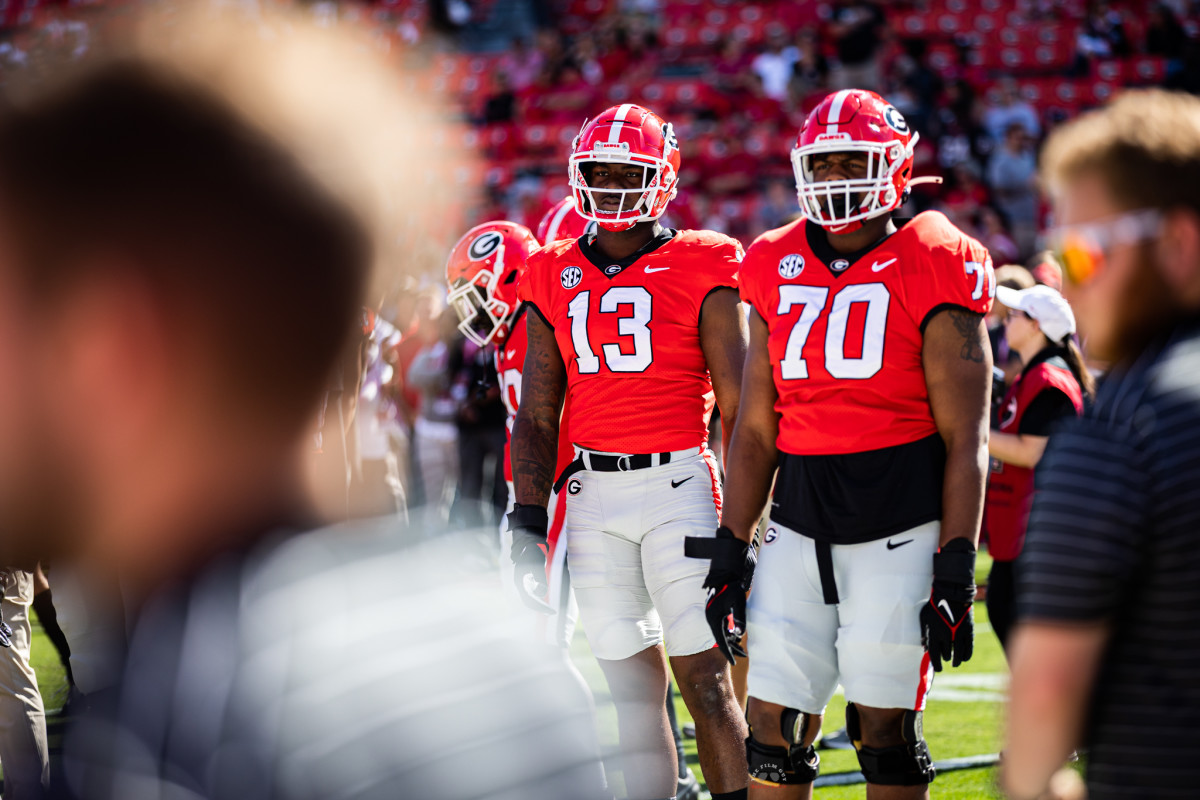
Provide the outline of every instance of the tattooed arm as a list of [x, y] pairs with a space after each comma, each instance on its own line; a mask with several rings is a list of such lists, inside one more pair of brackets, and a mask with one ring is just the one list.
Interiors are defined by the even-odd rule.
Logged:
[[566, 369], [552, 329], [532, 307], [526, 317], [528, 345], [522, 373], [521, 394], [510, 445], [515, 495], [515, 503], [546, 507], [554, 480], [560, 415], [566, 388]]
[[947, 451], [945, 470], [940, 545], [962, 536], [976, 544], [981, 524], [988, 462], [989, 409], [992, 367], [992, 359], [983, 316], [958, 308], [948, 308], [936, 314], [925, 328], [922, 357], [928, 394], [934, 419]]

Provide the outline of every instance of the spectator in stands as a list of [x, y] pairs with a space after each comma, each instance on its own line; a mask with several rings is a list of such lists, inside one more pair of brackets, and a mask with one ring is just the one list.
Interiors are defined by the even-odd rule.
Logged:
[[[1027, 254], [1032, 251], [1038, 228], [1038, 189], [1037, 166], [1029, 135], [1022, 123], [1012, 122], [1006, 130], [1002, 147], [993, 154], [988, 165], [987, 177], [996, 205], [1005, 215], [1019, 254]], [[1018, 260], [1014, 257], [1008, 260]]]
[[1010, 77], [1005, 77], [998, 82], [994, 101], [990, 102], [983, 114], [982, 123], [986, 131], [996, 144], [1002, 143], [1013, 124], [1020, 124], [1028, 136], [1037, 139], [1041, 132], [1041, 126], [1037, 112], [1032, 105], [1021, 98], [1016, 81]]
[[752, 63], [752, 69], [761, 80], [764, 93], [769, 97], [783, 103], [788, 97], [789, 85], [792, 79], [795, 65], [799, 61], [800, 55], [796, 47], [788, 44], [784, 30], [774, 27], [768, 34], [765, 50], [756, 57]]
[[546, 61], [546, 53], [540, 48], [531, 48], [527, 39], [519, 37], [513, 40], [512, 47], [504, 54], [499, 63], [499, 71], [507, 75], [512, 89], [516, 91], [521, 91], [532, 85], [541, 71]]
[[577, 38], [573, 44], [570, 57], [573, 62], [578, 68], [584, 81], [590, 85], [595, 86], [601, 83], [605, 76], [602, 65], [598, 59], [598, 54], [594, 40], [588, 36], [584, 35]]
[[786, 181], [772, 180], [767, 185], [758, 211], [759, 217], [757, 224], [757, 230], [770, 230], [780, 227], [795, 219], [800, 210], [794, 184]]
[[1150, 55], [1160, 56], [1172, 61], [1177, 61], [1182, 58], [1187, 35], [1174, 11], [1164, 2], [1153, 3], [1149, 11], [1145, 36], [1145, 52]]
[[1017, 245], [1006, 229], [1001, 215], [991, 206], [986, 205], [979, 208], [974, 218], [975, 235], [988, 249], [994, 259], [1003, 263], [1011, 263], [1019, 260], [1020, 253]]
[[982, 208], [990, 202], [990, 195], [986, 187], [980, 182], [980, 169], [977, 163], [969, 159], [956, 164], [953, 168], [948, 185], [941, 194], [940, 209], [957, 225], [963, 227], [977, 225], [974, 221]]
[[1029, 271], [1038, 284], [1049, 286], [1057, 291], [1062, 292], [1063, 288], [1063, 274], [1061, 264], [1051, 251], [1041, 251], [1033, 256], [1028, 263]]
[[1057, 130], [1043, 151], [1043, 168], [1061, 227], [1054, 237], [1060, 247], [1081, 334], [1091, 353], [1115, 364], [1083, 419], [1066, 424], [1051, 440], [1042, 459], [1017, 585], [1018, 626], [1012, 636], [1009, 717], [1001, 781], [1010, 798], [1041, 797], [1073, 747], [1087, 747], [1086, 781], [1089, 800], [1138, 797], [1192, 798], [1200, 781], [1200, 697], [1194, 689], [1200, 682], [1200, 494], [1200, 98], [1152, 90], [1123, 93], [1110, 105]]
[[1040, 285], [1021, 290], [998, 285], [996, 300], [1006, 308], [1005, 339], [1011, 353], [1018, 355], [1021, 366], [995, 410], [988, 448], [993, 463], [985, 501], [983, 531], [993, 563], [988, 581], [987, 602], [989, 622], [1007, 654], [1009, 634], [1015, 619], [1015, 562], [1022, 548], [1034, 491], [1034, 471], [1046, 447], [1050, 433], [1065, 418], [1081, 414], [1095, 384], [1072, 337], [1075, 332], [1075, 317], [1067, 301], [1055, 290]]
[[827, 93], [829, 66], [815, 28], [807, 26], [799, 31], [796, 38], [796, 47], [800, 56], [794, 67], [794, 77], [792, 87], [794, 97], [798, 100], [802, 100], [808, 95], [819, 91]]
[[731, 35], [723, 38], [719, 55], [708, 64], [711, 84], [719, 91], [729, 94], [735, 94], [746, 88], [750, 76], [757, 76], [761, 85], [761, 76], [750, 70], [755, 59], [746, 52], [744, 41], [741, 37]]
[[508, 74], [502, 70], [498, 70], [492, 73], [492, 83], [491, 92], [485, 101], [481, 121], [483, 125], [510, 123], [515, 120], [517, 98]]
[[829, 35], [834, 39], [837, 61], [831, 77], [834, 89], [857, 88], [876, 91], [881, 88], [877, 58], [877, 52], [882, 32], [885, 28], [885, 19], [881, 10], [875, 3], [864, 0], [837, 0], [832, 11], [829, 26]]
[[731, 196], [742, 196], [754, 190], [757, 186], [757, 179], [760, 167], [758, 159], [746, 152], [742, 137], [738, 131], [714, 144], [714, 156], [705, 174], [705, 188], [708, 194], [719, 200]]

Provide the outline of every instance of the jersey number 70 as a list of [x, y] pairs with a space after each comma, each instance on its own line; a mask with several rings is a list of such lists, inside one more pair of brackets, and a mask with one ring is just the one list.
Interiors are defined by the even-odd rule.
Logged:
[[[883, 283], [849, 284], [834, 295], [827, 319], [824, 354], [825, 369], [835, 378], [860, 380], [870, 378], [880, 370], [883, 362], [884, 342], [890, 298], [887, 287]], [[801, 305], [802, 310], [788, 337], [780, 367], [781, 378], [785, 380], [808, 379], [809, 371], [803, 352], [813, 325], [825, 310], [830, 290], [826, 287], [787, 284], [779, 287], [780, 298], [777, 313], [781, 316], [789, 314], [794, 306]], [[845, 353], [845, 343], [851, 308], [856, 303], [867, 303], [861, 356], [848, 358]]]

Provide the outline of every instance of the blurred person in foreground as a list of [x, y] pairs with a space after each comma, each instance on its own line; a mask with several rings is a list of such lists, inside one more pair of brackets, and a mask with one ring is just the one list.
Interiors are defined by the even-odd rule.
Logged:
[[987, 603], [989, 622], [1006, 653], [1015, 610], [1015, 562], [1022, 548], [1034, 491], [1034, 471], [1044, 452], [1050, 434], [1063, 419], [1080, 415], [1095, 386], [1074, 340], [1075, 317], [1067, 301], [1054, 289], [1038, 285], [1020, 291], [999, 284], [996, 299], [1006, 307], [1005, 340], [1010, 352], [1019, 356], [1020, 370], [996, 406], [988, 443], [991, 465], [984, 510], [984, 531], [993, 563], [988, 580]]
[[599, 790], [581, 782], [595, 761], [582, 744], [591, 734], [586, 699], [559, 663], [535, 660], [511, 641], [494, 613], [493, 577], [463, 574], [466, 553], [414, 547], [383, 526], [305, 533], [315, 522], [302, 477], [309, 428], [329, 376], [358, 319], [379, 234], [374, 178], [384, 172], [403, 186], [405, 175], [385, 144], [422, 147], [425, 125], [400, 132], [374, 109], [399, 102], [408, 120], [426, 115], [419, 98], [398, 95], [368, 56], [295, 22], [288, 35], [263, 46], [234, 27], [190, 25], [170, 40], [170, 58], [149, 50], [101, 62], [14, 95], [0, 119], [0, 504], [4, 564], [44, 557], [122, 580], [131, 631], [119, 686], [72, 726], [64, 746], [65, 781], [55, 793], [86, 798], [595, 797]]
[[1011, 799], [1069, 796], [1051, 780], [1073, 748], [1087, 747], [1086, 788], [1090, 800], [1137, 797], [1194, 798], [1200, 781], [1200, 730], [1194, 722], [1200, 711], [1200, 503], [1200, 253], [1200, 99], [1152, 90], [1125, 93], [1106, 109], [1088, 114], [1056, 132], [1046, 147], [1043, 168], [1061, 225], [1050, 238], [1059, 244], [1070, 298], [1089, 352], [1114, 364], [1089, 411], [1053, 435], [1043, 457], [1017, 585], [1018, 625], [1011, 640], [1011, 697], [1002, 784]]

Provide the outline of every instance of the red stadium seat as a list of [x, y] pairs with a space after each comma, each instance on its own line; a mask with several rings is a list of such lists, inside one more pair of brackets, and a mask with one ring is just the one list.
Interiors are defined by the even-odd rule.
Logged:
[[1148, 56], [1134, 58], [1128, 65], [1124, 76], [1129, 82], [1152, 84], [1161, 84], [1166, 78], [1167, 67], [1165, 58]]

